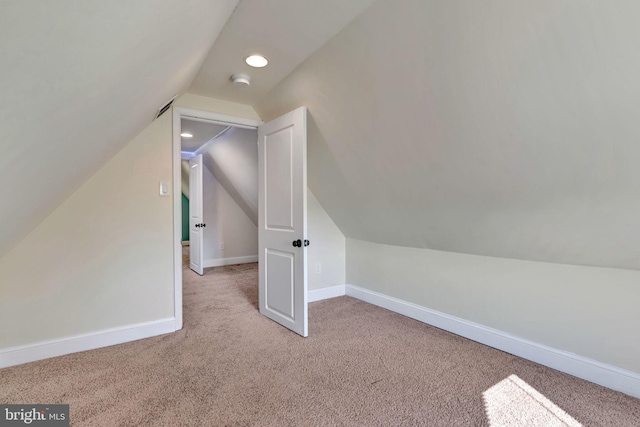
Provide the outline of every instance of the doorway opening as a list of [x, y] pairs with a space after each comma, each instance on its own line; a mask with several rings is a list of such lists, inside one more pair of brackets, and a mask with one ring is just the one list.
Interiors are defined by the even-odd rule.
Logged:
[[[308, 336], [307, 247], [310, 243], [307, 237], [307, 177], [306, 173], [307, 119], [307, 109], [303, 106], [263, 124], [258, 121], [181, 108], [174, 108], [173, 119], [173, 172], [174, 204], [174, 274], [176, 330], [183, 328], [182, 297], [182, 249], [181, 192], [176, 190], [181, 187], [182, 132], [189, 122], [216, 124], [229, 128], [220, 130], [210, 147], [216, 147], [215, 139], [236, 129], [257, 129], [257, 134], [253, 134], [249, 143], [251, 154], [257, 148], [257, 179], [238, 173], [235, 166], [242, 163], [237, 153], [240, 144], [232, 143], [227, 155], [231, 160], [225, 162], [229, 168], [226, 174], [221, 174], [217, 181], [235, 180], [235, 185], [229, 185], [227, 193], [237, 193], [236, 204], [258, 228], [259, 311], [263, 315], [304, 337]], [[190, 201], [190, 267], [199, 274], [203, 275], [204, 257], [203, 237], [206, 224], [202, 208], [203, 198], [194, 196]], [[204, 162], [202, 153], [193, 153], [189, 166], [190, 186], [198, 187], [198, 196], [204, 183]], [[257, 196], [254, 200], [250, 195], [256, 191], [243, 191], [243, 182], [252, 188], [257, 184]], [[226, 248], [226, 244], [218, 239], [213, 242], [220, 249]], [[254, 154], [244, 155], [246, 161], [255, 165], [255, 160], [249, 160]]]
[[[258, 166], [257, 133], [256, 129], [246, 129], [225, 125], [182, 118], [181, 173], [182, 206], [183, 216], [182, 225], [183, 247], [189, 246], [190, 268], [201, 276], [206, 268], [247, 263], [258, 261]], [[184, 214], [188, 210], [186, 221]], [[187, 236], [188, 243], [183, 239]]]
[[[257, 128], [262, 122], [254, 120], [183, 108], [175, 107], [173, 115], [173, 171], [174, 239], [174, 268], [176, 329], [182, 329], [182, 276], [183, 248], [189, 248], [189, 257], [197, 256], [202, 268], [250, 262], [257, 262], [257, 210]], [[185, 243], [182, 214], [187, 202], [192, 210], [193, 194], [189, 197], [191, 184], [183, 179], [183, 175], [190, 176], [191, 165], [187, 162], [200, 159], [202, 184], [195, 194], [203, 213], [201, 220], [197, 222], [189, 218], [189, 244]], [[193, 253], [192, 241], [196, 236], [200, 238], [200, 253]], [[193, 136], [183, 138], [180, 134], [189, 134]]]

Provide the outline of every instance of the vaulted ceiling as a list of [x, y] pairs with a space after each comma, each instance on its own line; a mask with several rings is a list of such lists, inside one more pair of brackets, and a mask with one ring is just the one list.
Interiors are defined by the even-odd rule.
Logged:
[[[203, 95], [251, 103], [267, 92], [367, 6], [372, 0], [328, 0], [320, 2], [313, 0], [183, 0], [139, 0], [132, 2], [89, 2], [82, 0], [61, 0], [54, 2], [4, 1], [0, 3], [0, 111], [0, 217], [0, 257], [24, 236], [138, 133], [151, 123], [158, 108], [175, 95], [186, 92], [197, 75], [192, 91]], [[250, 70], [243, 62], [246, 52], [262, 51], [273, 61], [266, 70]], [[246, 71], [253, 76], [252, 91], [238, 92], [228, 80], [231, 72]]]
[[[241, 0], [238, 6], [219, 36], [189, 90], [191, 93], [253, 105], [289, 74], [316, 50], [323, 45], [373, 2], [373, 0], [295, 0]], [[260, 69], [250, 67], [243, 60], [256, 52], [266, 56], [271, 61], [267, 67]], [[251, 86], [246, 91], [233, 86], [230, 77], [236, 73], [247, 73], [251, 79]]]
[[[145, 0], [124, 3], [63, 0], [55, 2], [8, 1], [0, 4], [0, 88], [4, 101], [0, 107], [0, 224], [0, 256], [150, 122], [161, 103], [184, 91], [253, 105], [265, 121], [300, 105], [309, 106], [309, 183], [313, 192], [346, 236], [374, 242], [519, 259], [640, 269], [640, 253], [635, 236], [640, 230], [640, 203], [638, 199], [640, 144], [640, 53], [638, 49], [640, 4], [630, 0], [611, 2], [560, 2], [553, 0], [487, 1], [255, 0]], [[249, 69], [242, 60], [253, 52], [263, 53], [272, 61], [264, 70]], [[251, 74], [253, 86], [242, 92], [228, 80], [236, 71]]]
[[187, 119], [181, 119], [181, 132], [192, 135], [191, 137], [181, 137], [181, 151], [189, 153], [194, 153], [205, 144], [229, 128], [229, 126], [225, 125], [202, 121], [191, 120]]
[[54, 1], [3, 1], [0, 5], [0, 90], [3, 98], [0, 107], [0, 199], [0, 256], [43, 219], [113, 155], [151, 122], [158, 107], [175, 95], [186, 90], [200, 68], [213, 43], [236, 5], [237, 0], [141, 0], [130, 2], [88, 2], [80, 0]]
[[315, 53], [254, 107], [265, 121], [302, 104], [309, 106], [309, 187], [346, 236], [372, 242], [518, 259], [640, 269], [640, 166], [640, 49], [639, 2], [628, 0], [611, 2], [505, 1], [377, 1]]

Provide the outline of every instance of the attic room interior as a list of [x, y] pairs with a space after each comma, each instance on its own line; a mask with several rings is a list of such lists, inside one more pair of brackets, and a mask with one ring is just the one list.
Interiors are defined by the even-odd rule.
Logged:
[[[597, 1], [293, 0], [138, 0], [129, 2], [19, 1], [0, 2], [0, 126], [0, 305], [0, 421], [12, 422], [43, 405], [66, 405], [70, 425], [223, 425], [640, 426], [640, 259], [639, 146], [640, 124], [640, 3], [629, 0]], [[267, 64], [249, 65], [247, 58], [259, 54]]]

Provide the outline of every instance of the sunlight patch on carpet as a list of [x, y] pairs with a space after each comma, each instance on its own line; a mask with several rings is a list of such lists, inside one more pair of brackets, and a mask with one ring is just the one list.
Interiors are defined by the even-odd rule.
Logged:
[[556, 405], [516, 375], [512, 375], [483, 392], [485, 411], [491, 427], [508, 426], [522, 427], [526, 426], [567, 427], [582, 427], [582, 425]]

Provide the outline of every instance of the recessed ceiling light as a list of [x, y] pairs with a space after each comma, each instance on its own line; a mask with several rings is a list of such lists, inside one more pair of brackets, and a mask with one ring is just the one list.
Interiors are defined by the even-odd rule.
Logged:
[[193, 136], [192, 134], [185, 132], [183, 133], [181, 133], [180, 136], [186, 138], [192, 138]]
[[245, 60], [245, 62], [249, 65], [253, 67], [260, 68], [264, 67], [268, 64], [268, 60], [264, 56], [255, 54], [255, 55], [248, 56]]

